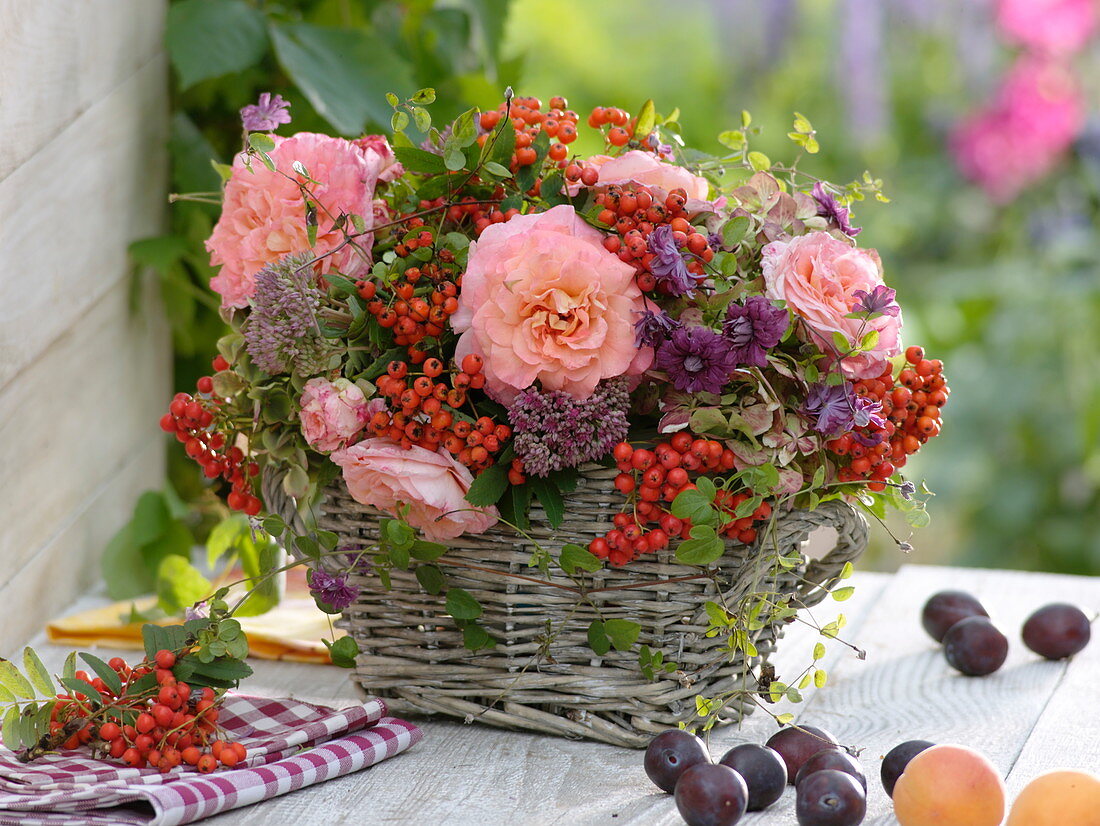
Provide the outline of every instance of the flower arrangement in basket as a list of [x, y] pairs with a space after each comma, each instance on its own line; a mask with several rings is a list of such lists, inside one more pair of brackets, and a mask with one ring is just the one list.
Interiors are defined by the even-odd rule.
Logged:
[[[847, 203], [881, 192], [871, 176], [840, 188], [750, 150], [752, 119], [720, 137], [725, 152], [713, 156], [683, 146], [676, 117], [598, 107], [582, 122], [563, 100], [507, 96], [495, 111], [469, 110], [441, 130], [431, 126], [431, 89], [406, 100], [391, 95], [393, 139], [271, 134], [290, 117], [278, 95], [245, 110], [245, 143], [225, 177], [223, 212], [207, 244], [230, 333], [196, 395], [178, 394], [162, 421], [210, 477], [229, 483], [228, 502], [306, 561], [316, 600], [352, 633], [331, 645], [334, 661], [357, 666], [359, 682], [401, 711], [419, 710], [636, 746], [669, 725], [725, 721], [826, 677], [814, 664], [786, 683], [763, 663], [785, 624], [799, 618], [835, 638], [844, 617], [824, 625], [799, 614], [847, 575], [866, 543], [865, 513], [899, 506], [916, 526], [928, 517], [899, 471], [938, 430], [949, 391], [939, 362], [901, 341], [902, 316], [875, 250], [858, 246]], [[817, 525], [837, 529], [836, 548], [817, 562], [805, 559], [801, 544]], [[602, 135], [607, 152], [584, 158], [570, 148], [583, 127]], [[812, 125], [798, 115], [790, 136], [801, 156], [819, 148]]]

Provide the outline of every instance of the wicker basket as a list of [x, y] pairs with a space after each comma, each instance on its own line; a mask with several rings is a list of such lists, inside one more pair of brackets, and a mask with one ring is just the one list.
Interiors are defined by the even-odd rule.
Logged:
[[[623, 569], [605, 568], [595, 573], [587, 597], [598, 605], [603, 619], [625, 618], [643, 625], [639, 640], [678, 664], [679, 670], [650, 682], [641, 675], [636, 650], [596, 656], [587, 644], [587, 629], [597, 615], [593, 607], [560, 586], [575, 587], [575, 583], [559, 573], [548, 581], [529, 566], [533, 543], [507, 528], [495, 528], [480, 536], [461, 536], [438, 562], [450, 585], [468, 590], [485, 608], [479, 622], [499, 641], [495, 648], [474, 653], [464, 648], [462, 635], [444, 609], [443, 598], [426, 595], [411, 572], [393, 570], [391, 591], [379, 590], [377, 577], [359, 577], [360, 597], [338, 623], [354, 635], [361, 648], [356, 678], [368, 693], [386, 698], [391, 710], [400, 714], [437, 713], [501, 727], [591, 739], [628, 747], [644, 747], [654, 733], [696, 716], [695, 695], [714, 696], [744, 679], [747, 664], [739, 653], [732, 660], [721, 651], [722, 638], [706, 638], [707, 618], [703, 605], [722, 589], [728, 606], [761, 589], [794, 596], [796, 605], [811, 606], [822, 600], [846, 562], [857, 560], [867, 545], [867, 523], [847, 504], [831, 500], [812, 511], [791, 511], [778, 517], [775, 537], [783, 554], [797, 552], [812, 529], [827, 525], [837, 529], [837, 545], [820, 561], [807, 561], [792, 570], [773, 571], [774, 553], [761, 553], [758, 548], [731, 543], [713, 578], [677, 562], [669, 551], [646, 556]], [[621, 496], [612, 488], [616, 470], [592, 465], [582, 469], [577, 490], [569, 496], [565, 523], [556, 531], [548, 527], [538, 506], [532, 507], [530, 535], [554, 554], [567, 541], [583, 545], [607, 531]], [[320, 526], [339, 534], [341, 544], [361, 545], [377, 538], [377, 511], [354, 501], [339, 480], [328, 488]], [[267, 506], [290, 520], [297, 518], [277, 479], [264, 478]], [[753, 641], [762, 659], [768, 657], [782, 633], [781, 623], [756, 630]], [[753, 709], [749, 699], [728, 705], [723, 722], [733, 722]], [[559, 628], [551, 649], [542, 644], [548, 627]], [[599, 590], [627, 584], [629, 589]]]

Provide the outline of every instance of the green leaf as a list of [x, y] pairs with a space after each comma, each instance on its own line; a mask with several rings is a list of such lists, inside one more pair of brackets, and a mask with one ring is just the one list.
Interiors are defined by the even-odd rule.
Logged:
[[872, 329], [867, 332], [862, 339], [860, 345], [861, 349], [866, 350], [873, 350], [878, 343], [880, 335], [878, 330]]
[[925, 509], [915, 509], [905, 513], [905, 519], [908, 524], [915, 528], [920, 528], [927, 527], [931, 522], [931, 516]]
[[395, 133], [400, 133], [408, 127], [410, 120], [409, 115], [404, 111], [400, 110], [395, 112], [391, 115], [390, 122], [390, 128]]
[[721, 229], [722, 242], [724, 247], [731, 247], [735, 246], [743, 240], [747, 233], [751, 224], [750, 217], [743, 215], [737, 215], [726, 222]]
[[248, 135], [248, 142], [250, 146], [258, 152], [264, 153], [268, 153], [274, 150], [275, 146], [275, 142], [271, 135], [266, 133], [256, 132]]
[[332, 642], [326, 639], [322, 641], [328, 649], [333, 665], [345, 668], [354, 668], [356, 664], [356, 658], [360, 651], [358, 644], [352, 636], [346, 635]]
[[832, 334], [832, 342], [835, 349], [839, 354], [847, 353], [851, 348], [851, 343], [847, 337], [842, 333], [835, 330]]
[[13, 706], [8, 709], [4, 716], [2, 726], [0, 729], [5, 746], [13, 751], [19, 750], [21, 742], [19, 729], [20, 727], [20, 715], [18, 706]]
[[16, 697], [12, 692], [2, 685], [0, 685], [0, 703], [11, 703], [16, 701]]
[[537, 498], [542, 506], [551, 527], [556, 529], [564, 522], [565, 509], [564, 500], [560, 491], [550, 482], [546, 479], [533, 476], [528, 479], [527, 484], [531, 491]]
[[436, 595], [441, 594], [445, 586], [445, 577], [438, 565], [419, 565], [415, 570], [415, 574], [418, 581], [421, 586], [427, 594]]
[[258, 63], [267, 49], [266, 19], [264, 13], [243, 0], [183, 0], [169, 4], [165, 38], [172, 64], [179, 76], [180, 89], [184, 90], [202, 80], [244, 70]]
[[449, 547], [440, 543], [431, 542], [423, 540], [416, 540], [409, 549], [411, 556], [422, 561], [434, 561], [446, 553], [449, 549]]
[[847, 586], [838, 588], [831, 591], [831, 596], [835, 601], [840, 602], [848, 600], [853, 594], [856, 589], [852, 586]]
[[819, 688], [824, 687], [827, 681], [827, 672], [822, 669], [816, 669], [813, 676], [813, 680], [815, 687]]
[[42, 695], [49, 696], [55, 693], [54, 683], [48, 671], [35, 651], [29, 646], [24, 649], [23, 656], [24, 670], [34, 688]]
[[579, 545], [570, 543], [562, 546], [559, 558], [559, 564], [563, 571], [570, 575], [574, 574], [578, 568], [590, 572], [596, 571], [603, 567], [603, 562], [593, 554]]
[[441, 156], [416, 147], [396, 147], [394, 150], [397, 160], [401, 162], [407, 171], [431, 174], [438, 174], [446, 171], [446, 167]]
[[228, 658], [221, 658], [205, 663], [196, 654], [188, 654], [178, 659], [172, 671], [177, 679], [186, 682], [192, 686], [210, 686], [216, 688], [234, 688], [240, 681], [252, 675], [253, 671], [243, 660]]
[[435, 89], [429, 87], [420, 89], [412, 95], [410, 99], [412, 103], [423, 105], [429, 105], [435, 102], [436, 98], [436, 93]]
[[444, 152], [443, 159], [446, 169], [453, 172], [463, 170], [466, 165], [466, 156], [461, 150], [455, 146], [449, 146], [444, 148]]
[[813, 653], [813, 659], [816, 661], [822, 659], [826, 654], [826, 648], [824, 644], [818, 641], [815, 645]]
[[450, 588], [447, 593], [445, 605], [447, 613], [457, 620], [473, 620], [481, 616], [483, 610], [481, 604], [468, 592], [459, 588]]
[[471, 651], [475, 651], [494, 648], [497, 642], [483, 627], [476, 623], [471, 623], [463, 627], [463, 631], [464, 647]]
[[118, 673], [105, 662], [91, 654], [83, 651], [80, 656], [116, 696], [122, 692], [122, 684]]
[[208, 596], [214, 589], [210, 582], [186, 559], [180, 556], [172, 555], [162, 559], [157, 570], [156, 586], [159, 605], [169, 614], [176, 614]]
[[681, 519], [690, 519], [695, 525], [713, 521], [717, 513], [712, 505], [712, 498], [708, 498], [701, 491], [688, 489], [678, 494], [672, 502], [672, 511], [675, 516]]
[[494, 161], [489, 161], [484, 164], [483, 170], [501, 179], [507, 179], [512, 177], [512, 174], [510, 170], [502, 165]]
[[126, 524], [116, 533], [108, 543], [101, 560], [101, 570], [110, 597], [115, 600], [122, 600], [148, 593], [153, 589], [154, 579], [144, 562], [139, 545], [134, 541], [132, 524]]
[[590, 647], [597, 655], [602, 656], [608, 653], [611, 648], [611, 642], [606, 633], [604, 627], [604, 623], [598, 620], [593, 620], [589, 627], [587, 634], [588, 642]]
[[771, 162], [768, 156], [761, 152], [757, 151], [752, 151], [748, 153], [748, 160], [751, 167], [756, 171], [765, 171], [771, 168]]
[[678, 561], [690, 565], [709, 565], [721, 558], [725, 551], [724, 543], [711, 527], [706, 525], [695, 525], [692, 529], [692, 538], [684, 541], [676, 548], [675, 555]]
[[635, 129], [633, 135], [634, 140], [641, 140], [648, 136], [654, 129], [656, 125], [656, 111], [653, 99], [648, 99], [641, 108], [637, 116]]
[[842, 580], [845, 579], [850, 578], [854, 571], [854, 567], [852, 563], [848, 561], [843, 566], [838, 578]]
[[102, 696], [99, 692], [90, 682], [75, 677], [73, 678], [62, 678], [60, 682], [63, 686], [71, 691], [85, 695], [89, 701], [96, 705], [102, 705]]
[[718, 141], [726, 147], [736, 151], [741, 149], [745, 143], [744, 133], [742, 131], [728, 130], [718, 134]]
[[344, 135], [360, 135], [369, 121], [380, 125], [389, 121], [391, 110], [384, 97], [386, 90], [395, 90], [402, 95], [415, 88], [408, 62], [393, 51], [388, 40], [381, 35], [363, 28], [315, 26], [309, 23], [271, 23], [271, 35], [279, 63], [320, 115]]
[[475, 506], [484, 507], [497, 503], [508, 487], [507, 470], [504, 463], [497, 463], [480, 473], [474, 480], [465, 496], [466, 500]]
[[472, 108], [463, 112], [453, 123], [451, 134], [445, 145], [463, 148], [475, 142], [477, 137], [477, 128], [475, 123], [476, 109]]
[[641, 630], [641, 624], [632, 621], [620, 619], [611, 619], [604, 622], [604, 631], [616, 650], [621, 651], [628, 651], [637, 640]]
[[31, 684], [23, 675], [13, 663], [0, 657], [0, 684], [18, 697], [29, 699], [35, 698], [36, 694]]

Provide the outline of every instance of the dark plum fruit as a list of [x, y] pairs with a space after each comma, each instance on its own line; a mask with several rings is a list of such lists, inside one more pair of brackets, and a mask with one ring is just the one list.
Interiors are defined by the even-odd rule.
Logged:
[[666, 792], [672, 793], [680, 776], [689, 768], [701, 763], [709, 763], [709, 756], [702, 740], [694, 735], [680, 729], [672, 729], [655, 736], [647, 748], [644, 759], [644, 767], [649, 778], [660, 788]]
[[815, 772], [825, 770], [837, 770], [849, 774], [859, 782], [866, 794], [867, 787], [866, 777], [859, 762], [845, 751], [833, 748], [820, 751], [808, 759], [799, 770], [795, 780], [796, 788]]
[[987, 611], [975, 597], [963, 591], [946, 590], [935, 594], [927, 600], [923, 608], [921, 618], [923, 629], [938, 642], [942, 642], [947, 631], [960, 620], [973, 616], [989, 617]]
[[1047, 659], [1058, 660], [1072, 656], [1084, 649], [1090, 640], [1091, 632], [1089, 619], [1079, 607], [1064, 603], [1055, 603], [1043, 607], [1034, 612], [1024, 624], [1022, 634], [1025, 645], [1034, 652]]
[[744, 779], [735, 771], [729, 767], [717, 764], [704, 763], [695, 765], [683, 772], [675, 787], [674, 797], [680, 815], [689, 826], [734, 826], [746, 812], [748, 792]]
[[824, 769], [806, 777], [797, 787], [796, 798], [796, 814], [798, 826], [856, 826], [862, 822], [866, 813], [866, 795], [854, 777], [842, 771]]
[[972, 616], [958, 622], [949, 629], [943, 640], [944, 653], [948, 663], [955, 669], [968, 676], [985, 676], [998, 670], [1007, 658], [1009, 644], [1007, 638], [986, 617]]
[[913, 740], [904, 742], [896, 746], [887, 753], [881, 765], [880, 774], [883, 786], [888, 795], [892, 797], [895, 784], [912, 758], [921, 752], [936, 744], [925, 740]]
[[785, 763], [789, 783], [793, 784], [798, 771], [804, 762], [819, 751], [829, 748], [839, 748], [837, 739], [831, 734], [821, 729], [811, 726], [790, 726], [779, 731], [767, 741], [766, 746], [777, 751]]
[[744, 780], [748, 789], [748, 811], [761, 811], [777, 801], [782, 795], [787, 783], [787, 770], [782, 757], [774, 749], [754, 744], [743, 744], [730, 749], [721, 759], [719, 763], [736, 771]]

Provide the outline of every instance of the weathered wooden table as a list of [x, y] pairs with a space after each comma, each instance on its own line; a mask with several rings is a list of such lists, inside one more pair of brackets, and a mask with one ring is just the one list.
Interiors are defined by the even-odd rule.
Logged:
[[[1059, 766], [1100, 771], [1100, 716], [1096, 709], [1100, 683], [1100, 640], [1069, 662], [1044, 662], [1024, 648], [1018, 633], [1029, 612], [1052, 601], [1072, 601], [1093, 612], [1100, 609], [1100, 578], [908, 565], [895, 575], [856, 574], [854, 596], [845, 603], [830, 602], [814, 610], [824, 623], [843, 610], [848, 620], [843, 636], [867, 651], [865, 662], [835, 642], [822, 665], [829, 671], [829, 684], [798, 705], [776, 705], [775, 712], [793, 711], [801, 722], [829, 729], [845, 744], [862, 748], [861, 762], [869, 780], [867, 825], [897, 824], [878, 778], [881, 758], [892, 746], [909, 738], [966, 744], [983, 751], [1005, 775], [1010, 798], [1035, 775]], [[408, 753], [359, 773], [205, 821], [213, 826], [230, 826], [246, 818], [249, 826], [415, 824], [477, 824], [627, 824], [653, 826], [681, 823], [672, 798], [658, 791], [644, 775], [642, 752], [445, 721], [423, 720], [425, 739]], [[967, 589], [979, 597], [1010, 642], [1009, 660], [1000, 671], [986, 678], [966, 678], [948, 668], [937, 645], [919, 628], [920, 607], [929, 595], [945, 588]], [[256, 673], [246, 686], [250, 692], [340, 704], [357, 698], [346, 671], [336, 668], [253, 661]], [[713, 733], [709, 747], [716, 757], [740, 742], [762, 742], [777, 728], [769, 716], [758, 713], [739, 726]], [[818, 638], [802, 626], [792, 626], [780, 649], [776, 666], [802, 668]], [[794, 791], [789, 787], [783, 798], [766, 812], [747, 815], [741, 822], [750, 826], [794, 825]]]

